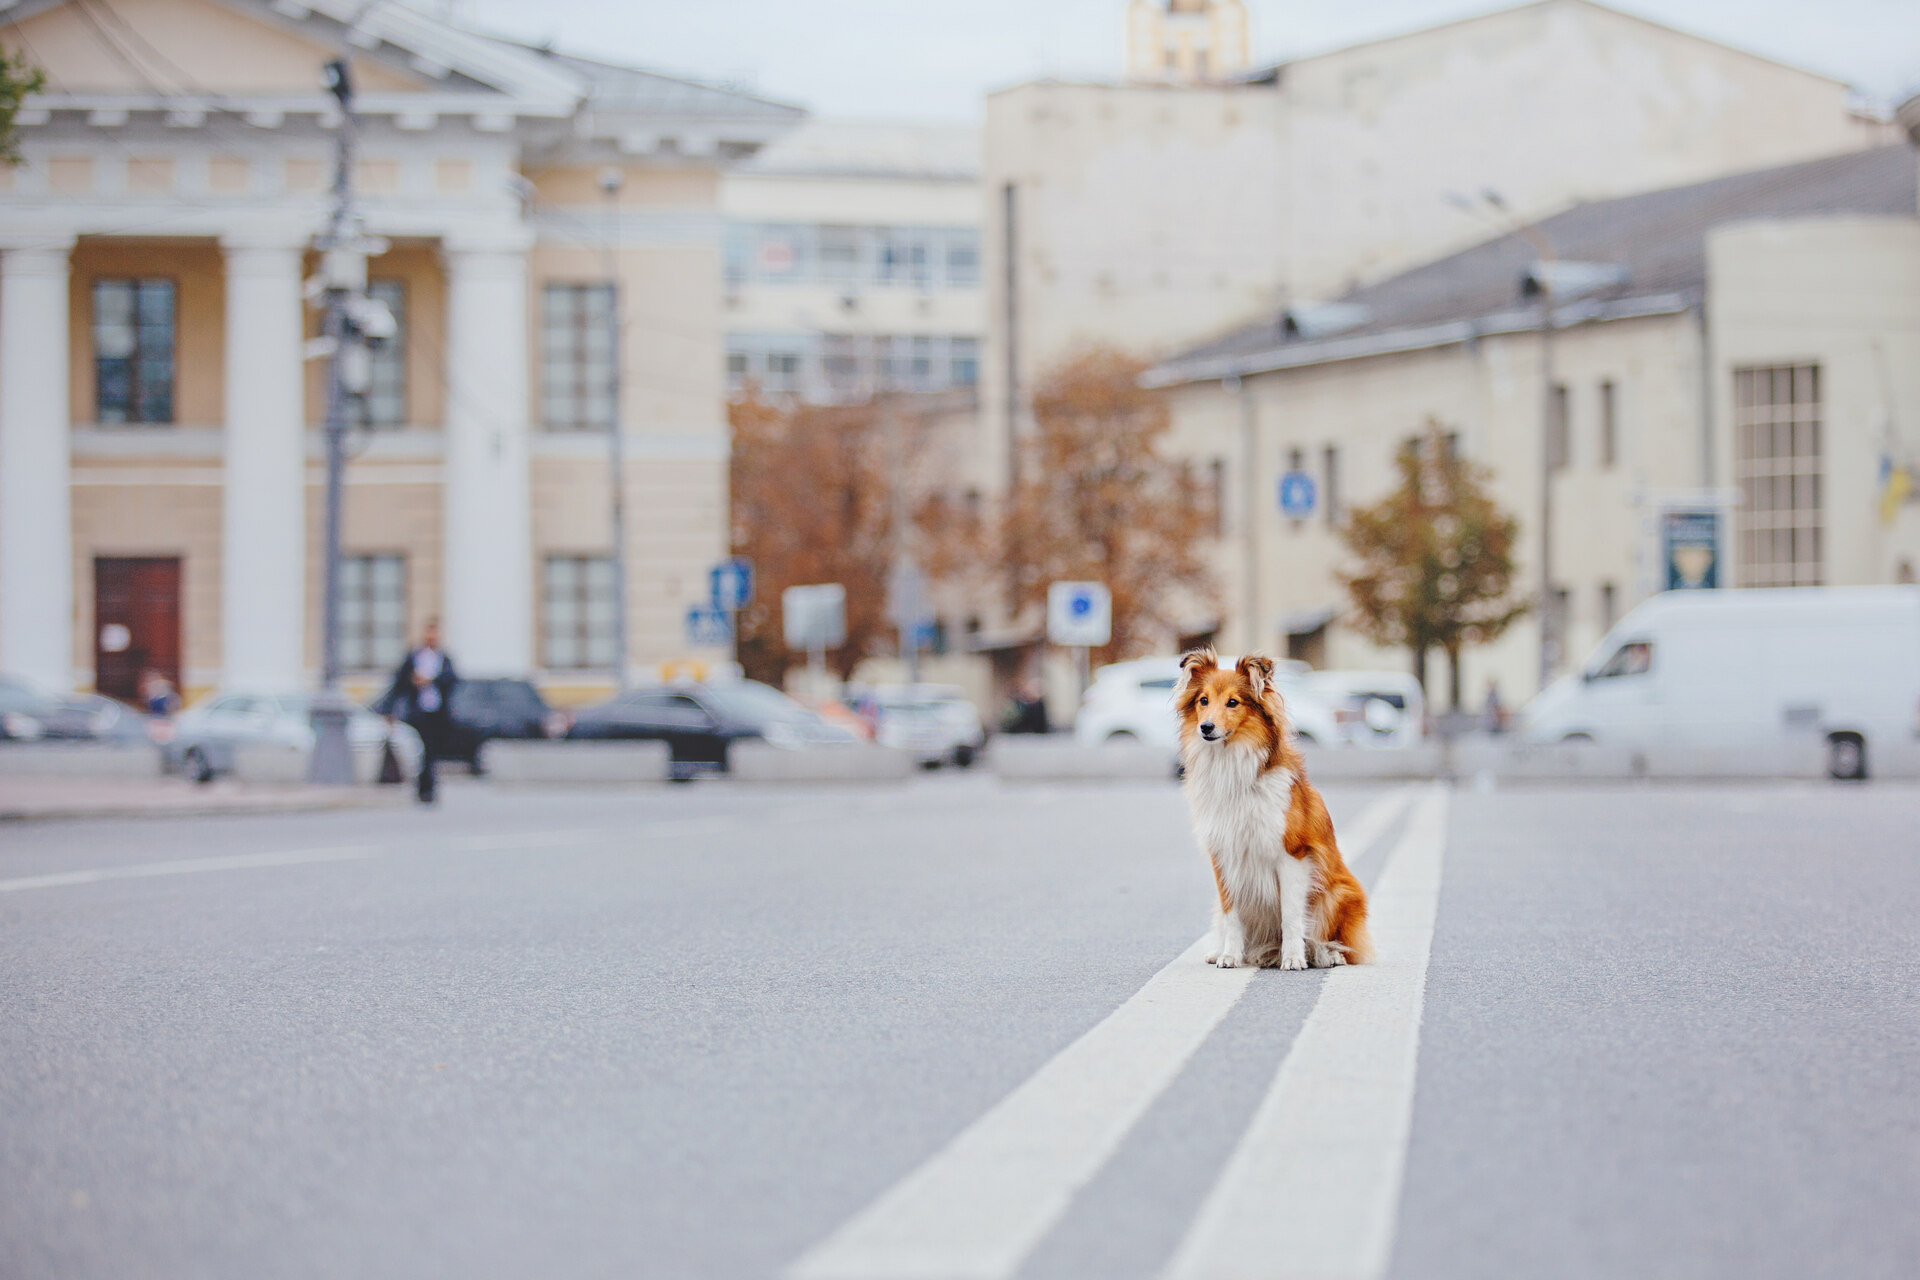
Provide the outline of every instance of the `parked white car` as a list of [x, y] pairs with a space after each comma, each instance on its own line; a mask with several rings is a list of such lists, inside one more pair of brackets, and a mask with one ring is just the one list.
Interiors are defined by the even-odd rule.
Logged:
[[[165, 747], [168, 768], [203, 782], [233, 770], [237, 748], [275, 745], [302, 751], [311, 750], [315, 736], [310, 723], [311, 697], [307, 694], [266, 693], [240, 690], [219, 690], [205, 697], [176, 718], [174, 737]], [[390, 732], [384, 718], [358, 706], [352, 710], [348, 723], [349, 746], [356, 756], [380, 751]], [[406, 724], [395, 724], [390, 733], [402, 767], [410, 776], [418, 770], [424, 752], [418, 734]]]
[[985, 731], [977, 708], [958, 686], [920, 684], [877, 687], [871, 691], [875, 708], [875, 742], [907, 752], [927, 766], [949, 763], [965, 768], [972, 764], [985, 742]]
[[1612, 628], [1575, 676], [1564, 677], [1538, 695], [1522, 712], [1521, 734], [1533, 742], [1584, 740], [1636, 748], [1654, 746], [1755, 746], [1795, 740], [1824, 742], [1834, 777], [1865, 777], [1874, 745], [1911, 740], [1920, 730], [1920, 586], [1678, 591], [1651, 596]]
[[[1095, 673], [1075, 721], [1075, 741], [1086, 746], [1112, 742], [1138, 741], [1178, 750], [1178, 727], [1172, 699], [1181, 675], [1177, 657], [1135, 659], [1102, 667]], [[1298, 741], [1309, 744], [1330, 744], [1342, 741], [1331, 708], [1304, 678], [1310, 671], [1303, 662], [1277, 661], [1274, 680], [1283, 697]], [[1230, 665], [1235, 659], [1222, 657], [1222, 665]]]
[[1376, 746], [1417, 746], [1425, 737], [1425, 699], [1419, 682], [1411, 673], [1385, 670], [1332, 670], [1310, 672], [1304, 683], [1331, 709], [1339, 741], [1351, 745]]

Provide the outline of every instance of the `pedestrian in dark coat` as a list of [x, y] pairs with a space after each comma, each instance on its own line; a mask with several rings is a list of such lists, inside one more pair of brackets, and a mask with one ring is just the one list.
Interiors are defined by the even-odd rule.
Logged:
[[433, 803], [436, 789], [436, 763], [447, 743], [450, 726], [450, 702], [460, 679], [449, 656], [441, 649], [438, 622], [430, 619], [424, 628], [420, 644], [408, 653], [399, 665], [380, 707], [390, 722], [399, 717], [416, 730], [424, 746], [416, 793], [421, 803]]

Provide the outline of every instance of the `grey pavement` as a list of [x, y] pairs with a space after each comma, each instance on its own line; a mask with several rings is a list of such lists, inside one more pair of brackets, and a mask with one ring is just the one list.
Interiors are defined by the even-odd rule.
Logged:
[[[1016, 786], [941, 774], [905, 786], [552, 793], [451, 786], [441, 809], [41, 823], [0, 834], [0, 1276], [773, 1276], [897, 1184], [1149, 981], [1205, 928], [1210, 887], [1173, 786], [1147, 783]], [[1539, 788], [1453, 795], [1392, 1269], [1395, 1275], [1914, 1275], [1920, 1255], [1919, 789], [1811, 785]], [[1314, 1007], [1326, 975], [1262, 972], [1022, 1262], [1021, 1276], [1153, 1276], [1164, 1268]], [[1386, 789], [1329, 788], [1335, 820], [1348, 825]], [[1355, 862], [1372, 884], [1399, 827]]]

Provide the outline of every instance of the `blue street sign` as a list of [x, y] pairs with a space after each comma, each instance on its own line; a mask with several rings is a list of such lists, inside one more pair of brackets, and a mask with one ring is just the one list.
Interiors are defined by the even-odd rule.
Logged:
[[689, 647], [708, 648], [728, 646], [732, 638], [730, 615], [724, 610], [695, 605], [688, 608], [685, 625], [686, 641]]
[[752, 600], [753, 593], [753, 574], [751, 562], [744, 557], [735, 557], [715, 565], [710, 571], [710, 601], [713, 609], [722, 611], [739, 610]]
[[1284, 514], [1293, 519], [1304, 519], [1313, 513], [1317, 500], [1316, 485], [1311, 475], [1301, 470], [1290, 470], [1281, 477], [1278, 490], [1279, 507]]

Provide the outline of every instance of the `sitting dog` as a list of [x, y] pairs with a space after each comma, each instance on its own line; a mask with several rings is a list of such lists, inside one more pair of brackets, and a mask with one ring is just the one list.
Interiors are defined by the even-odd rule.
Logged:
[[1197, 839], [1209, 856], [1219, 899], [1209, 962], [1225, 968], [1248, 964], [1294, 969], [1366, 962], [1372, 957], [1364, 890], [1343, 862], [1323, 799], [1306, 779], [1268, 658], [1251, 655], [1224, 669], [1210, 646], [1182, 656], [1183, 680], [1176, 695], [1185, 786]]

